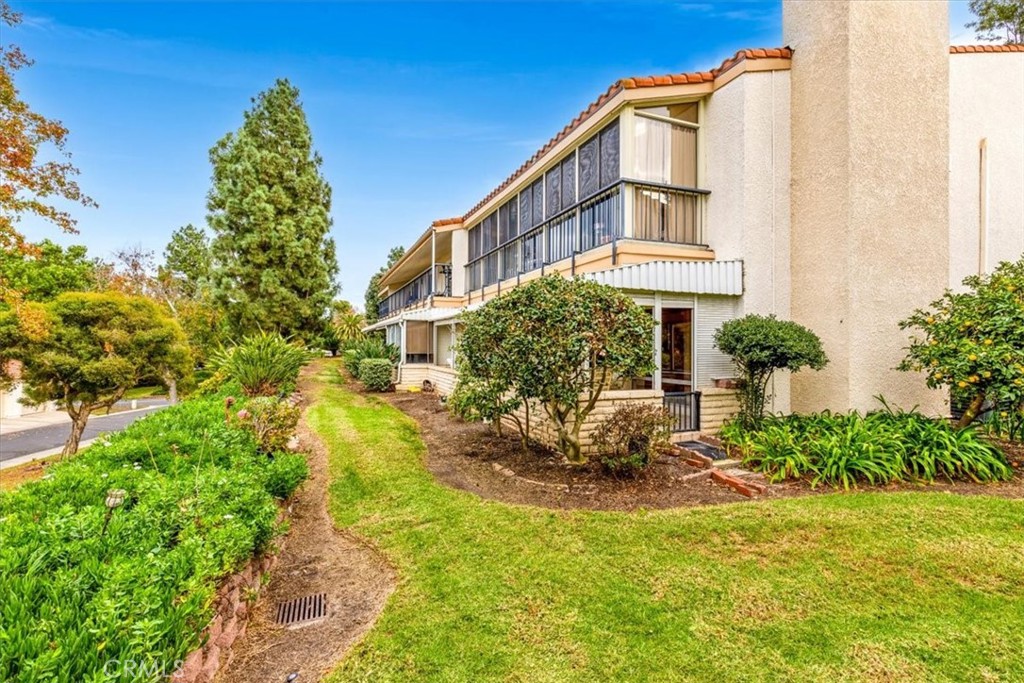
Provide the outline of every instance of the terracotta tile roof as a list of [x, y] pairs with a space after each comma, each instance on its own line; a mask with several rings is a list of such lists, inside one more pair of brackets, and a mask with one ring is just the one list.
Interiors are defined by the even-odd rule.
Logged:
[[686, 84], [697, 84], [711, 82], [717, 77], [745, 60], [772, 58], [790, 59], [793, 51], [788, 47], [780, 48], [748, 49], [739, 51], [711, 71], [623, 78], [613, 84], [602, 94], [496, 188], [463, 216], [461, 220], [465, 220], [519, 178], [535, 163], [589, 118], [609, 100], [623, 90], [651, 87]]
[[1024, 44], [995, 45], [987, 44], [979, 45], [954, 45], [950, 46], [950, 54], [979, 53], [1020, 52], [1024, 52]]
[[448, 218], [436, 220], [432, 223], [432, 227], [442, 227], [455, 224], [459, 224], [463, 222], [463, 217], [452, 217]]

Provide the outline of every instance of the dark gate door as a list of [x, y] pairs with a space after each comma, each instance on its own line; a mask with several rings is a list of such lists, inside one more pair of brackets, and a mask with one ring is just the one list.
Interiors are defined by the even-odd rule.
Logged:
[[673, 432], [692, 432], [700, 430], [700, 402], [701, 392], [697, 391], [689, 392], [672, 392], [664, 394], [664, 404], [671, 414], [674, 420], [673, 427]]

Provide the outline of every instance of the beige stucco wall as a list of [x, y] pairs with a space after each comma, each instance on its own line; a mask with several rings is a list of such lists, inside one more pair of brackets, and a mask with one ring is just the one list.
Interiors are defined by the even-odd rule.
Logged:
[[945, 0], [902, 2], [783, 0], [784, 42], [794, 49], [791, 71], [791, 258], [793, 318], [820, 334], [831, 361], [825, 371], [797, 373], [792, 379], [792, 408], [802, 410], [875, 408], [877, 393], [899, 405], [938, 412], [944, 411], [944, 395], [926, 389], [922, 378], [893, 370], [902, 357], [907, 337], [896, 324], [910, 312], [938, 296], [949, 280], [949, 194], [948, 7]]
[[[950, 54], [950, 193], [949, 202], [950, 224], [950, 287], [958, 287], [964, 277], [984, 270], [989, 271], [1002, 260], [1018, 260], [1024, 253], [1024, 52]], [[987, 147], [986, 220], [983, 229], [980, 219], [980, 143], [984, 139]], [[980, 236], [984, 229], [984, 256], [979, 260]]]
[[[706, 187], [712, 191], [708, 201], [708, 242], [718, 259], [742, 259], [744, 266], [744, 293], [736, 307], [735, 314], [774, 314], [783, 319], [790, 318], [790, 91], [788, 70], [745, 74], [714, 93], [707, 102], [704, 128]], [[775, 380], [771, 410], [787, 412], [790, 408], [789, 376], [781, 372]]]

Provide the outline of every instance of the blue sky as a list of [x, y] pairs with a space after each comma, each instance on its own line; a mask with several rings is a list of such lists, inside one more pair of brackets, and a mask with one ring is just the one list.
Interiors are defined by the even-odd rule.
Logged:
[[[76, 209], [81, 235], [61, 236], [55, 228], [27, 220], [21, 225], [29, 238], [88, 244], [91, 254], [106, 258], [119, 247], [137, 244], [161, 252], [174, 228], [189, 222], [203, 225], [209, 177], [208, 149], [225, 133], [238, 127], [252, 96], [283, 76], [299, 87], [327, 179], [334, 191], [333, 215], [343, 296], [360, 305], [368, 277], [382, 264], [391, 245], [408, 244], [436, 218], [462, 214], [501, 181], [611, 83], [623, 76], [710, 69], [739, 48], [778, 46], [781, 39], [781, 2], [472, 2], [280, 3], [65, 3], [12, 1], [26, 21], [0, 38], [20, 45], [37, 63], [17, 80], [23, 95], [39, 112], [61, 119], [72, 131], [69, 146], [82, 173], [79, 184], [101, 205], [99, 209]], [[953, 42], [968, 42], [966, 2], [952, 2], [950, 23]]]

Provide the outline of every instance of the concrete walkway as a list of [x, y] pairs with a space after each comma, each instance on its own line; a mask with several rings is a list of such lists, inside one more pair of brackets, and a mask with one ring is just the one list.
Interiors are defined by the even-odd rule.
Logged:
[[[4, 419], [5, 427], [4, 432], [0, 436], [0, 469], [16, 466], [31, 461], [60, 453], [70, 433], [70, 420], [65, 413], [53, 412], [18, 418], [22, 421], [47, 416], [47, 418], [34, 421], [33, 426], [8, 430], [5, 424], [9, 421]], [[120, 431], [136, 420], [167, 406], [166, 400], [156, 404], [141, 408], [112, 413], [108, 415], [95, 415], [90, 418], [82, 437], [81, 448], [89, 444], [97, 437], [104, 433]]]

